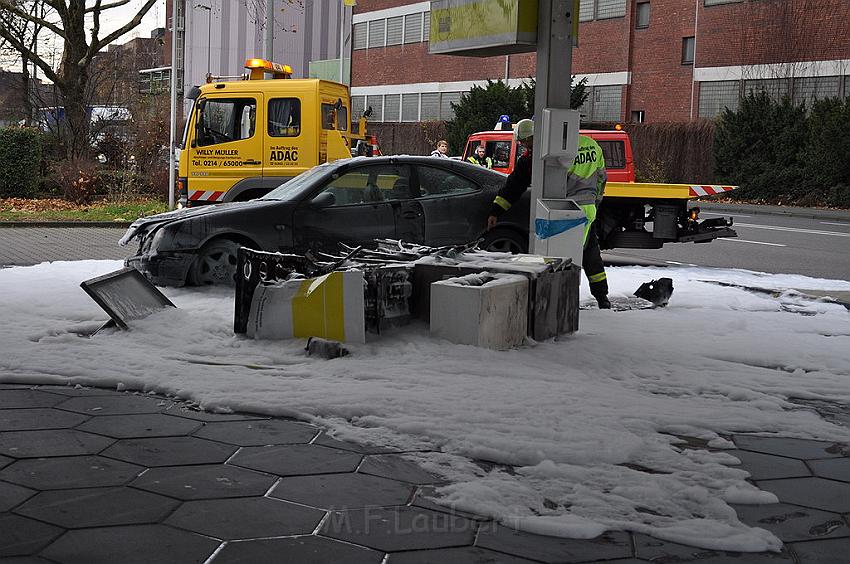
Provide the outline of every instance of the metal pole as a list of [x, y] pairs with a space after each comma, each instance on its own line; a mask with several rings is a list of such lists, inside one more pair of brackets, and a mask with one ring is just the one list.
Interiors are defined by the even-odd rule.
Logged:
[[[541, 132], [543, 108], [570, 108], [571, 69], [573, 40], [571, 21], [579, 14], [572, 14], [574, 0], [540, 0], [539, 4], [536, 70], [535, 110], [535, 132]], [[565, 193], [564, 169], [557, 161], [551, 162], [544, 161], [540, 151], [534, 151], [530, 222], [530, 249], [532, 249], [536, 238], [534, 237], [535, 207], [537, 200], [543, 198], [563, 198]], [[535, 144], [539, 146], [540, 138]]]
[[172, 0], [172, 26], [171, 49], [171, 74], [170, 107], [169, 178], [168, 196], [169, 200], [168, 204], [170, 209], [175, 209], [175, 187], [176, 181], [175, 158], [177, 119], [177, 50], [178, 16], [178, 6], [179, 0]]
[[341, 3], [340, 20], [340, 32], [339, 55], [340, 59], [339, 66], [339, 82], [345, 85], [344, 72], [344, 54], [345, 32], [345, 23], [346, 7], [344, 3]]
[[208, 9], [208, 50], [207, 73], [208, 76], [211, 72], [211, 56], [212, 40], [211, 29], [212, 7], [212, 0]]

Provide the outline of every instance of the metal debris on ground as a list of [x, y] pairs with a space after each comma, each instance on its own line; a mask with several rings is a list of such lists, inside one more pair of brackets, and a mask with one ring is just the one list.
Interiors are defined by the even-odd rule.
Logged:
[[316, 356], [328, 359], [338, 358], [349, 355], [349, 351], [341, 342], [315, 337], [309, 337], [305, 349], [307, 356]]
[[673, 291], [672, 279], [664, 277], [644, 283], [634, 292], [634, 295], [651, 302], [656, 307], [664, 307], [668, 303]]

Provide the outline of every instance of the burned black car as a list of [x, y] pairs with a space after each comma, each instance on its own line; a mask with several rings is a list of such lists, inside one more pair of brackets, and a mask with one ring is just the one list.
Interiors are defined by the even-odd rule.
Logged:
[[122, 245], [139, 238], [139, 251], [125, 261], [159, 285], [233, 284], [238, 248], [244, 246], [257, 250], [299, 253], [337, 249], [339, 243], [369, 246], [376, 239], [396, 239], [433, 246], [463, 244], [483, 237], [482, 249], [521, 252], [528, 248], [528, 194], [504, 216], [493, 230], [485, 232], [487, 216], [493, 199], [506, 178], [504, 174], [459, 161], [429, 157], [394, 156], [390, 157], [347, 159], [321, 165], [298, 176], [257, 200], [213, 205], [169, 212], [136, 220], [122, 239]]

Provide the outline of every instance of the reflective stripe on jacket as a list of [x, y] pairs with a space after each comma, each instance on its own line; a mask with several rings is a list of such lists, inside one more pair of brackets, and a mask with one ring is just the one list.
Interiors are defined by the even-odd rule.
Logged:
[[477, 156], [473, 154], [466, 160], [469, 162], [476, 165], [483, 166], [491, 170], [493, 166], [493, 161], [490, 157], [486, 157], [482, 160], [479, 160]]

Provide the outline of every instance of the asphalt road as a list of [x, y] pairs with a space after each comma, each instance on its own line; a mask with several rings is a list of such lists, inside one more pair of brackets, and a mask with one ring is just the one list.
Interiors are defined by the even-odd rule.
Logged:
[[[669, 244], [659, 250], [619, 249], [605, 253], [606, 257], [616, 264], [691, 264], [702, 266], [745, 269], [773, 273], [792, 273], [821, 278], [850, 280], [850, 212], [838, 212], [818, 217], [816, 211], [800, 210], [796, 216], [760, 214], [749, 211], [725, 211], [714, 209], [703, 211], [703, 217], [731, 216], [735, 218], [735, 228], [739, 235], [738, 239], [719, 239], [707, 244]], [[107, 228], [10, 227], [0, 229], [0, 266], [29, 265], [51, 260], [122, 259], [135, 251], [135, 246], [124, 248], [116, 244], [124, 232], [123, 228]]]
[[734, 218], [734, 226], [739, 238], [720, 239], [704, 244], [669, 244], [658, 250], [632, 249], [617, 249], [610, 252], [612, 257], [625, 259], [632, 258], [659, 261], [668, 263], [730, 268], [740, 268], [762, 272], [799, 274], [820, 278], [850, 280], [850, 212], [845, 219], [838, 217], [807, 217], [772, 215], [715, 210], [711, 212], [703, 211], [701, 217], [710, 218], [724, 216]]

